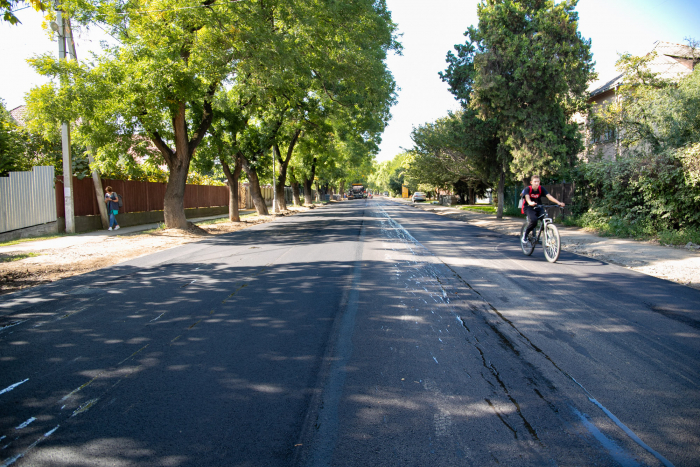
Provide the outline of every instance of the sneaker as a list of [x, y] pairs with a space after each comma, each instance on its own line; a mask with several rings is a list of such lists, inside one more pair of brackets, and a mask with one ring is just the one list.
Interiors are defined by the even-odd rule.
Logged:
[[111, 226], [110, 228], [109, 226], [108, 231], [112, 231], [113, 230]]
[[120, 229], [120, 226], [118, 225], [113, 229], [116, 230]]
[[523, 243], [527, 243], [528, 241], [528, 240], [526, 236], [524, 236], [521, 238], [521, 242]]

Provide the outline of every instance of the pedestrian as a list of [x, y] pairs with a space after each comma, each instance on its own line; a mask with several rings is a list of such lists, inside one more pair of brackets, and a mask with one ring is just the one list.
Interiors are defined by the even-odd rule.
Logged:
[[531, 185], [522, 191], [521, 196], [524, 200], [523, 205], [523, 213], [527, 215], [528, 225], [521, 239], [521, 243], [527, 243], [529, 234], [535, 229], [539, 215], [542, 213], [542, 201], [545, 196], [552, 202], [564, 208], [565, 203], [559, 201], [551, 195], [545, 188], [540, 185], [540, 177], [534, 174], [530, 181]]
[[117, 224], [116, 216], [118, 213], [119, 206], [118, 199], [118, 195], [112, 191], [112, 187], [108, 185], [105, 189], [106, 192], [105, 197], [105, 202], [107, 206], [109, 217], [109, 226], [108, 230], [117, 230], [121, 227]]

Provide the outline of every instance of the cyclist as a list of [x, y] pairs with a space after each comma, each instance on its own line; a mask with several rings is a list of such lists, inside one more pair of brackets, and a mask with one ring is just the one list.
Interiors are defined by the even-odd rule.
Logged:
[[551, 195], [544, 187], [540, 186], [540, 179], [538, 175], [533, 175], [530, 181], [531, 185], [522, 191], [521, 196], [524, 200], [523, 207], [523, 213], [527, 214], [528, 225], [521, 239], [521, 243], [527, 243], [527, 237], [536, 227], [538, 218], [542, 213], [542, 201], [545, 196], [552, 202], [564, 208], [565, 203], [560, 202]]

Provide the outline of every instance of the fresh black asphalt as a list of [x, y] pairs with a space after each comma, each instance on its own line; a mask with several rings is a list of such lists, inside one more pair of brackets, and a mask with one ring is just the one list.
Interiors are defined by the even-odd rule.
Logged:
[[531, 257], [525, 257], [514, 239], [386, 200], [353, 200], [154, 254], [91, 273], [0, 298], [0, 466], [111, 465], [127, 466], [442, 465], [700, 465], [700, 291], [564, 252], [556, 264], [546, 262], [539, 247]]

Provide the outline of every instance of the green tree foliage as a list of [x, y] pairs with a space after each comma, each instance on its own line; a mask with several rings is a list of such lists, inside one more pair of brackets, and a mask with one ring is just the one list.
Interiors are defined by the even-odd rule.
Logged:
[[[56, 175], [62, 175], [62, 150], [59, 127], [54, 127], [52, 131], [41, 132], [33, 131], [32, 127], [22, 125], [14, 120], [4, 106], [4, 102], [0, 101], [0, 176], [4, 176], [11, 171], [29, 171], [36, 166], [54, 166]], [[72, 148], [75, 155], [73, 159], [73, 174], [81, 178], [89, 175], [89, 168], [84, 149], [73, 143]]]
[[624, 73], [622, 84], [618, 87], [616, 99], [597, 108], [592, 109], [591, 114], [593, 121], [605, 128], [613, 128], [618, 132], [623, 152], [637, 152], [641, 150], [648, 152], [659, 152], [671, 147], [679, 147], [697, 139], [700, 132], [700, 113], [698, 97], [698, 90], [700, 79], [697, 70], [677, 83], [663, 79], [656, 73], [649, 70], [649, 64], [656, 56], [655, 52], [642, 57], [623, 54], [617, 62], [617, 68]]
[[9, 171], [20, 171], [28, 169], [24, 155], [26, 143], [25, 137], [5, 106], [4, 101], [0, 99], [0, 176], [6, 176]]
[[484, 118], [495, 118], [498, 127], [497, 134], [512, 158], [510, 169], [516, 176], [524, 178], [534, 173], [544, 174], [556, 172], [564, 161], [574, 157], [582, 148], [577, 125], [570, 120], [574, 113], [585, 109], [587, 83], [592, 76], [593, 64], [589, 41], [584, 40], [578, 30], [578, 14], [574, 11], [577, 0], [559, 2], [536, 0], [515, 1], [501, 0], [478, 5], [479, 28], [469, 28], [467, 35], [475, 46], [474, 69], [473, 104]]
[[410, 151], [411, 159], [406, 173], [406, 177], [411, 188], [417, 189], [419, 184], [442, 188], [458, 184], [476, 195], [482, 194], [491, 184], [497, 174], [493, 167], [498, 167], [496, 157], [497, 141], [495, 137], [495, 127], [493, 122], [480, 119], [474, 110], [467, 108], [461, 111], [438, 120], [434, 123], [423, 125], [413, 130], [412, 135], [414, 146]]
[[577, 182], [579, 194], [583, 199], [578, 212], [584, 214], [584, 222], [613, 231], [618, 234], [653, 235], [666, 230], [700, 229], [700, 105], [700, 67], [676, 84], [660, 82], [657, 76], [640, 69], [647, 62], [647, 58], [622, 55], [620, 62], [629, 75], [621, 92], [625, 99], [618, 99], [613, 108], [600, 113], [611, 124], [620, 124], [620, 137], [628, 148], [614, 160], [593, 160], [581, 167]]
[[17, 11], [28, 7], [32, 7], [37, 11], [44, 11], [50, 6], [49, 2], [38, 0], [30, 0], [26, 1], [20, 0], [0, 0], [0, 13], [2, 16], [2, 20], [14, 25], [20, 23], [19, 19], [13, 14]]
[[[68, 16], [81, 25], [99, 24], [118, 40], [118, 45], [106, 49], [104, 54], [83, 65], [58, 61], [47, 55], [33, 60], [37, 70], [62, 82], [61, 88], [48, 86], [36, 92], [34, 102], [42, 102], [51, 120], [77, 122], [74, 139], [95, 149], [95, 158], [104, 170], [122, 160], [168, 166], [168, 186], [165, 197], [165, 220], [168, 227], [186, 227], [183, 202], [184, 186], [193, 160], [205, 172], [207, 163], [194, 155], [214, 120], [213, 101], [224, 86], [235, 91], [238, 99], [228, 103], [239, 107], [228, 109], [242, 115], [243, 126], [234, 138], [249, 179], [266, 178], [270, 174], [271, 148], [278, 138], [297, 131], [284, 126], [301, 122], [316, 109], [327, 109], [336, 104], [357, 120], [365, 119], [387, 121], [395, 84], [384, 62], [387, 51], [400, 49], [394, 37], [395, 27], [383, 1], [335, 2], [331, 5], [311, 1], [273, 0], [266, 2], [243, 2], [171, 0], [160, 2], [114, 2], [67, 0], [62, 5]], [[146, 149], [154, 145], [158, 155]]]
[[391, 160], [380, 163], [374, 163], [368, 181], [370, 188], [381, 191], [387, 191], [396, 196], [402, 193], [402, 186], [405, 180], [405, 175], [406, 167], [410, 162], [411, 156], [407, 153], [400, 153]]
[[593, 64], [590, 51], [590, 42], [583, 39], [578, 31], [578, 16], [574, 9], [578, 0], [567, 0], [557, 3], [552, 0], [489, 0], [478, 5], [479, 27], [470, 27], [465, 34], [467, 42], [457, 48], [457, 55], [448, 54], [448, 69], [440, 76], [450, 85], [452, 93], [466, 105], [477, 111], [481, 120], [494, 122], [497, 142], [496, 156], [500, 170], [498, 216], [502, 214], [503, 189], [508, 171], [521, 179], [534, 173], [545, 175], [556, 172], [572, 161], [581, 148], [581, 139], [577, 127], [570, 119], [573, 114], [585, 108], [587, 82], [592, 76]]

